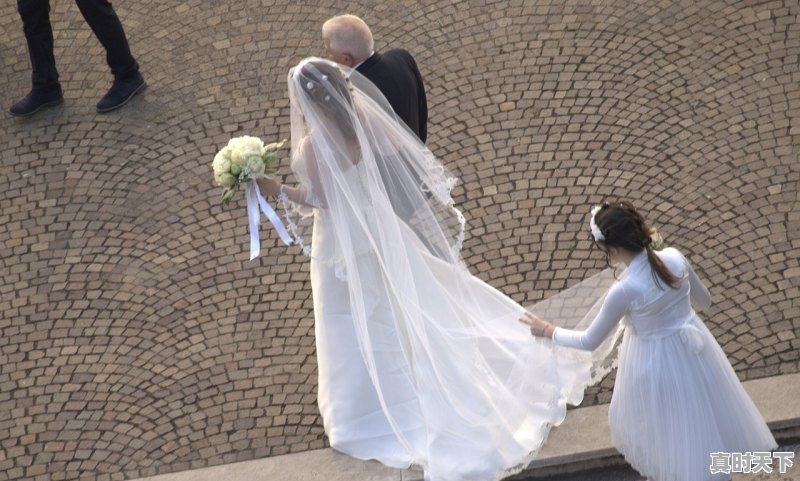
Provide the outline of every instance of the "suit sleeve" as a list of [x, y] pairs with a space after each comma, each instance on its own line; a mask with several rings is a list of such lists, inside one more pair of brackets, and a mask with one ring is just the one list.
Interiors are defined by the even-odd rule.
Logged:
[[421, 75], [415, 65], [414, 71], [416, 76], [419, 95], [418, 94], [419, 108], [419, 120], [420, 138], [424, 145], [426, 141], [427, 135], [427, 121], [428, 119], [427, 102], [425, 90]]
[[425, 89], [421, 74], [415, 61], [409, 52], [405, 52], [408, 63], [415, 77], [418, 104], [419, 128], [419, 134], [420, 140], [424, 143], [426, 142], [427, 134], [427, 127], [428, 113]]

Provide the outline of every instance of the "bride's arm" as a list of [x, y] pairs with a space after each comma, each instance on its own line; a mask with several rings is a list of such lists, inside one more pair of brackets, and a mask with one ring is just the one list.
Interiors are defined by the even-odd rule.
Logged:
[[293, 202], [315, 208], [327, 208], [324, 199], [314, 194], [314, 191], [301, 184], [296, 186], [289, 186], [285, 184], [281, 184], [279, 191], [279, 195], [281, 194], [285, 195], [287, 199]]
[[287, 199], [293, 202], [315, 208], [325, 208], [326, 206], [318, 165], [313, 150], [309, 142], [306, 140], [301, 144], [299, 153], [308, 170], [309, 186], [302, 184], [291, 186], [281, 183], [274, 179], [257, 179], [259, 187], [266, 196], [277, 196], [281, 194], [285, 195]]

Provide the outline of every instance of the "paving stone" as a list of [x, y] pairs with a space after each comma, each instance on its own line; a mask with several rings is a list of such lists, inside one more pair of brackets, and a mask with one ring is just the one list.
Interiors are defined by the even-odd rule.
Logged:
[[[413, 53], [425, 79], [430, 110], [429, 147], [462, 180], [453, 193], [469, 224], [463, 257], [477, 275], [525, 305], [543, 299], [605, 267], [605, 261], [585, 236], [589, 207], [610, 197], [632, 199], [658, 226], [667, 242], [684, 250], [711, 289], [715, 304], [702, 315], [743, 380], [799, 371], [800, 362], [800, 210], [797, 199], [800, 182], [800, 3], [796, 0], [757, 3], [731, 0], [694, 2], [605, 0], [593, 2], [483, 0], [467, 2], [348, 2], [298, 3], [285, 0], [226, 2], [144, 0], [115, 5], [150, 88], [121, 111], [99, 116], [93, 107], [111, 82], [103, 51], [72, 2], [51, 2], [57, 59], [66, 102], [24, 121], [0, 114], [0, 269], [0, 480], [118, 480], [322, 448], [327, 444], [316, 404], [316, 363], [308, 261], [264, 230], [264, 256], [249, 262], [243, 195], [223, 208], [208, 168], [214, 152], [232, 136], [248, 134], [272, 140], [289, 137], [286, 71], [306, 55], [321, 55], [320, 24], [331, 15], [346, 11], [361, 14], [374, 29], [377, 50], [403, 46]], [[29, 61], [14, 3], [0, 4], [0, 77], [4, 110], [29, 88]], [[586, 393], [584, 405], [609, 402], [614, 373]]]

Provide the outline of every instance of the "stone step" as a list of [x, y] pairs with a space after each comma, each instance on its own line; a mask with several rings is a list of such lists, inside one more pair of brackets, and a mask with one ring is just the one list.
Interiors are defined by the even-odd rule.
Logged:
[[[311, 451], [138, 479], [133, 481], [422, 481], [422, 472], [388, 468], [375, 461], [361, 461], [328, 449]], [[570, 410], [563, 424], [552, 430], [540, 455], [527, 470], [511, 479], [520, 481], [526, 478], [553, 476], [623, 465], [625, 461], [611, 444], [607, 420], [608, 404]], [[748, 381], [743, 384], [779, 441], [800, 438], [800, 373]], [[800, 462], [796, 462], [794, 468], [800, 478]]]

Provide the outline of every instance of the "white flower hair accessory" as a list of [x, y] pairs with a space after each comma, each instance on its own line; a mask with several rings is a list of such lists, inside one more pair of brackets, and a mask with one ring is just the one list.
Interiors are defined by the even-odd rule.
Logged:
[[596, 242], [604, 241], [605, 237], [600, 229], [597, 225], [595, 221], [595, 217], [597, 213], [602, 209], [602, 206], [595, 206], [591, 211], [590, 227], [593, 236]]

